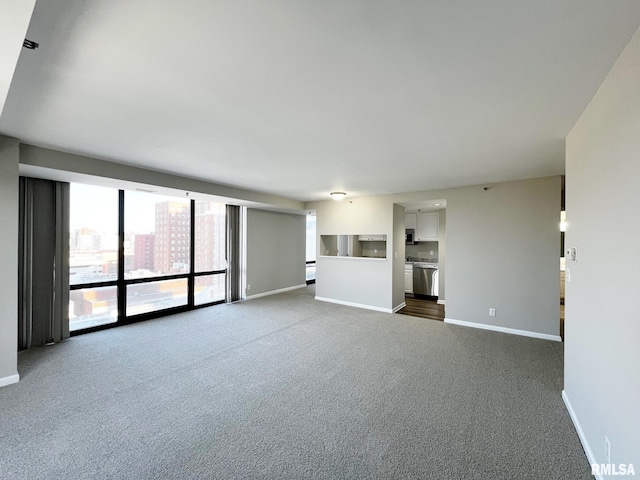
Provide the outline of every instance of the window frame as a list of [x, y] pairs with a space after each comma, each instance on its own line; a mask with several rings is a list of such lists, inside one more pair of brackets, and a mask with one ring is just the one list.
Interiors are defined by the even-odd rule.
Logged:
[[[191, 198], [189, 202], [190, 212], [190, 245], [189, 272], [140, 278], [125, 279], [125, 253], [124, 249], [125, 231], [125, 190], [118, 188], [118, 249], [117, 256], [118, 260], [117, 279], [98, 282], [91, 282], [69, 285], [69, 291], [85, 289], [108, 287], [117, 287], [117, 322], [69, 331], [71, 336], [107, 329], [151, 319], [211, 306], [227, 302], [227, 294], [228, 288], [225, 288], [225, 298], [221, 300], [195, 305], [195, 277], [226, 274], [225, 282], [227, 286], [229, 281], [227, 268], [222, 269], [201, 271], [195, 272], [195, 200]], [[127, 315], [127, 286], [136, 284], [149, 283], [176, 279], [187, 279], [187, 304], [173, 307], [169, 307], [144, 313], [132, 315]], [[222, 239], [225, 243], [225, 252], [227, 252], [227, 234]], [[226, 227], [226, 211], [225, 213], [225, 231]]]

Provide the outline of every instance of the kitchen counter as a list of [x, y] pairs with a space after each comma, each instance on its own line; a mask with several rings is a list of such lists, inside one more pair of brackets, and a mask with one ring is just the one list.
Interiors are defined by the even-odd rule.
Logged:
[[347, 256], [334, 256], [320, 255], [319, 258], [343, 259], [350, 260], [365, 260], [382, 261], [386, 261], [387, 259], [388, 258], [382, 257], [365, 257], [359, 256], [361, 257]]

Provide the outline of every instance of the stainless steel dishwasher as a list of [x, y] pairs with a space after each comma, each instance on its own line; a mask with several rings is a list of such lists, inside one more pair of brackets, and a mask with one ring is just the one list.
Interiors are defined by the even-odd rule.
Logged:
[[413, 290], [415, 295], [438, 296], [438, 264], [422, 262], [414, 262], [413, 267]]

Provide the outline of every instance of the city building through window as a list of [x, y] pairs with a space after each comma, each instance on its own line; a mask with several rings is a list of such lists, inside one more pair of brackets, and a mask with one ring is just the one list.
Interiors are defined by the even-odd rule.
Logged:
[[191, 200], [136, 191], [126, 191], [73, 183], [70, 189], [70, 330], [75, 332], [113, 324], [124, 323], [159, 312], [187, 309], [226, 301], [226, 206], [221, 203]]

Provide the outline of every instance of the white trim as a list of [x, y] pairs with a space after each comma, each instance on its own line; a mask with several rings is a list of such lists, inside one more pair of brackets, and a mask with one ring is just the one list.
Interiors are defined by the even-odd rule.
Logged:
[[[589, 463], [591, 465], [598, 463], [592, 451], [582, 428], [575, 412], [567, 395], [566, 390], [562, 389], [562, 398], [564, 402], [569, 414], [577, 433]], [[603, 480], [603, 476], [599, 474], [594, 476], [599, 480]]]
[[437, 304], [444, 305], [445, 305], [445, 300], [437, 300]]
[[392, 313], [395, 313], [402, 309], [406, 307], [406, 302], [402, 302], [402, 303], [394, 308], [393, 307]]
[[306, 283], [304, 284], [298, 285], [275, 290], [248, 296], [244, 299], [249, 300], [254, 299], [262, 297], [281, 293], [297, 289], [304, 288], [307, 286]]
[[388, 308], [379, 307], [368, 305], [338, 300], [324, 297], [320, 297], [316, 296], [315, 299], [316, 300], [332, 303], [353, 307], [365, 309], [378, 311], [388, 313], [393, 313], [392, 309]]
[[542, 339], [560, 342], [563, 341], [559, 335], [552, 335], [535, 332], [490, 325], [471, 322], [446, 318], [443, 321], [446, 323], [481, 329], [495, 331], [499, 332]]
[[0, 378], [0, 387], [2, 387], [19, 382], [19, 374], [16, 373], [16, 374]]

